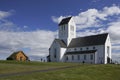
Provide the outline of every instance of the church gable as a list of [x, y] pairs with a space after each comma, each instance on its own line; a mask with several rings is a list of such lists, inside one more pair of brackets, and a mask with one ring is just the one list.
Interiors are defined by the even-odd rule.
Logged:
[[64, 41], [59, 39], [55, 39], [52, 44], [51, 47], [54, 46], [59, 46], [63, 48], [66, 48], [67, 47]]
[[60, 47], [65, 48], [67, 47], [64, 41], [59, 39], [54, 40], [59, 43]]

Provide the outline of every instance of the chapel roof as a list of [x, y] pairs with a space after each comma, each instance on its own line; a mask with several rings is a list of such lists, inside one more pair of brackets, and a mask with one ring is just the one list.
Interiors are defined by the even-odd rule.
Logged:
[[59, 26], [64, 24], [68, 24], [68, 23], [72, 17], [68, 17], [63, 19], [62, 20], [59, 24]]
[[75, 38], [72, 39], [68, 47], [68, 48], [81, 47], [87, 46], [100, 45], [104, 45], [108, 35], [108, 33], [103, 33], [105, 34], [101, 34], [88, 36]]
[[59, 39], [55, 39], [55, 41], [57, 41], [60, 45], [62, 47], [66, 48], [67, 47], [64, 41]]

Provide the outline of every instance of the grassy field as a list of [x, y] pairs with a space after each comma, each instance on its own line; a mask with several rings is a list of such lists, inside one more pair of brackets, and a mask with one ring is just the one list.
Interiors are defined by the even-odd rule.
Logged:
[[[77, 66], [72, 68], [57, 70], [45, 72], [36, 72], [29, 74], [14, 76], [4, 77], [0, 77], [0, 80], [120, 80], [120, 65], [109, 65], [111, 64], [103, 65], [94, 65], [86, 64], [82, 65], [84, 64], [80, 64]], [[77, 63], [48, 63], [32, 62], [24, 62], [8, 61], [0, 61], [0, 74], [5, 74], [10, 73], [21, 72], [28, 71], [41, 70], [51, 68], [56, 68], [61, 67], [78, 65]]]

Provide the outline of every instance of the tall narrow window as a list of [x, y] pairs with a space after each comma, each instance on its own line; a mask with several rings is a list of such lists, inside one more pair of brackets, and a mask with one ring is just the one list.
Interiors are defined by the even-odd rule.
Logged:
[[86, 60], [86, 55], [84, 55], [84, 60]]
[[61, 26], [61, 30], [63, 31], [63, 26]]
[[95, 49], [95, 46], [92, 48]]
[[58, 57], [56, 56], [57, 52], [57, 51], [55, 47], [54, 52], [54, 58]]
[[87, 46], [86, 50], [90, 49], [88, 48]]
[[107, 46], [107, 53], [109, 57], [109, 46]]
[[65, 31], [65, 25], [62, 25], [62, 30]]
[[79, 49], [82, 51], [82, 48]]
[[75, 51], [78, 49], [74, 48]]
[[68, 61], [68, 56], [66, 56], [66, 60]]
[[107, 46], [107, 52], [109, 55], [109, 46]]
[[93, 55], [91, 53], [90, 58], [92, 61], [93, 59]]
[[72, 60], [74, 60], [74, 56], [72, 54]]
[[80, 55], [78, 55], [78, 60], [80, 60]]

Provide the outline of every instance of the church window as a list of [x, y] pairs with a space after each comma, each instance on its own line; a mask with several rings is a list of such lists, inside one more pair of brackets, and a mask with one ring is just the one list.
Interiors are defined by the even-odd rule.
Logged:
[[66, 30], [65, 29], [65, 25], [62, 25], [61, 28], [62, 31]]
[[80, 60], [80, 55], [78, 55], [78, 60]]
[[66, 56], [66, 60], [68, 60], [68, 56]]
[[74, 48], [75, 51], [78, 49]]
[[109, 56], [109, 46], [107, 46], [107, 53]]
[[88, 50], [90, 48], [87, 47], [86, 49]]
[[74, 60], [74, 56], [72, 54], [72, 60]]
[[61, 26], [61, 31], [63, 31], [63, 26]]
[[82, 51], [82, 48], [79, 49]]
[[86, 55], [84, 55], [84, 60], [86, 60]]
[[65, 24], [64, 26], [64, 31], [65, 29]]
[[62, 25], [61, 27], [61, 31], [64, 31], [65, 29], [65, 25]]
[[93, 59], [93, 55], [91, 53], [90, 58], [92, 61]]
[[92, 48], [95, 49], [95, 47]]
[[55, 47], [54, 52], [54, 58], [58, 57], [56, 56], [57, 52], [57, 51]]

